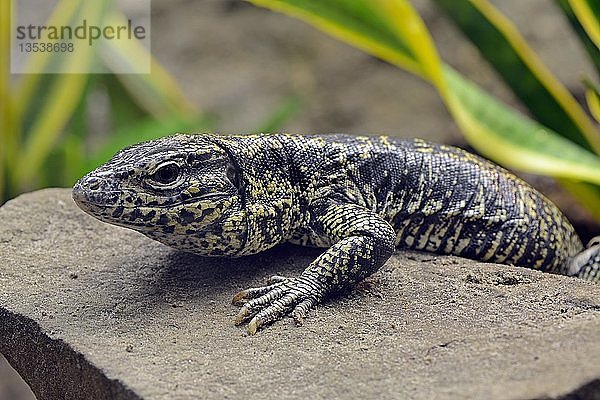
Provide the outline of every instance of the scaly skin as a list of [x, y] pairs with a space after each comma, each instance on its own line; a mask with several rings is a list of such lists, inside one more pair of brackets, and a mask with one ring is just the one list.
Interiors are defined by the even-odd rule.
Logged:
[[327, 248], [298, 278], [273, 277], [269, 286], [245, 290], [234, 296], [234, 303], [242, 306], [235, 323], [241, 324], [249, 320], [248, 329], [250, 333], [290, 312], [297, 322], [301, 322], [308, 310], [333, 293], [353, 285], [380, 268], [397, 248], [456, 255], [478, 260], [522, 266], [600, 281], [600, 244], [592, 243], [586, 251], [570, 223], [551, 202], [517, 177], [485, 160], [453, 147], [428, 143], [418, 139], [408, 140], [385, 137], [358, 137], [342, 135], [307, 136], [282, 134], [235, 136], [203, 135], [177, 135], [139, 144], [122, 150], [108, 162], [81, 179], [74, 187], [73, 198], [83, 210], [103, 221], [137, 230], [149, 237], [178, 249], [203, 255], [236, 257], [263, 251], [285, 241]]

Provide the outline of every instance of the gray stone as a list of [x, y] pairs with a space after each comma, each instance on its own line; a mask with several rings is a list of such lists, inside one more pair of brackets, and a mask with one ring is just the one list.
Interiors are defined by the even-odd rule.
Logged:
[[271, 274], [298, 274], [319, 251], [284, 245], [259, 255], [233, 260], [204, 258], [172, 250], [135, 232], [101, 223], [83, 213], [71, 202], [69, 189], [50, 189], [24, 195], [0, 207], [0, 351], [28, 383], [38, 399], [80, 399], [301, 398], [447, 398], [535, 398], [567, 395], [591, 398], [600, 394], [600, 343], [600, 286], [575, 279], [505, 266], [484, 264], [458, 258], [414, 253], [397, 253], [381, 270], [351, 292], [333, 299], [312, 312], [303, 327], [295, 327], [288, 318], [251, 337], [231, 323], [237, 310], [229, 301], [238, 290], [260, 284]]

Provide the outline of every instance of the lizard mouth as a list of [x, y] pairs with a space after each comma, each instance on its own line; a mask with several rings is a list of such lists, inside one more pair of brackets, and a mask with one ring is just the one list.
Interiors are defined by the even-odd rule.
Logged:
[[[73, 199], [81, 210], [101, 221], [141, 231], [151, 229], [161, 223], [160, 215], [170, 215], [172, 210], [179, 209], [178, 213], [185, 209], [187, 204], [196, 204], [202, 202], [208, 202], [214, 208], [226, 201], [230, 194], [223, 192], [213, 192], [174, 201], [166, 199], [164, 203], [160, 203], [160, 200], [152, 199], [141, 199], [139, 194], [131, 191], [97, 191], [89, 190], [76, 183], [72, 193]], [[197, 209], [195, 205], [190, 208]]]
[[231, 195], [225, 192], [215, 192], [198, 195], [175, 201], [171, 198], [157, 199], [145, 199], [135, 192], [122, 190], [116, 191], [108, 191], [90, 190], [78, 182], [73, 188], [72, 193], [72, 197], [76, 204], [82, 209], [86, 211], [92, 208], [97, 209], [121, 208], [126, 210], [139, 208], [142, 209], [162, 209], [180, 206], [201, 201], [223, 199]]

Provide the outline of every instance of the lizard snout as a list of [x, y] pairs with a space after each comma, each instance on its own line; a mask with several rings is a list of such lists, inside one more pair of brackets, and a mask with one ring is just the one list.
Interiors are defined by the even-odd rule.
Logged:
[[84, 210], [88, 209], [90, 205], [102, 206], [102, 205], [106, 206], [114, 204], [118, 201], [116, 194], [119, 190], [115, 190], [114, 184], [111, 184], [111, 180], [94, 174], [90, 173], [79, 180], [74, 186], [72, 192], [72, 196], [77, 205]]

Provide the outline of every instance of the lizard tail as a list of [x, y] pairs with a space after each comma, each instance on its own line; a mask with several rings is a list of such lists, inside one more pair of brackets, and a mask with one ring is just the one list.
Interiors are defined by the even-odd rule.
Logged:
[[600, 283], [600, 235], [592, 239], [588, 244], [586, 249], [572, 257], [568, 262], [568, 274], [587, 280]]

